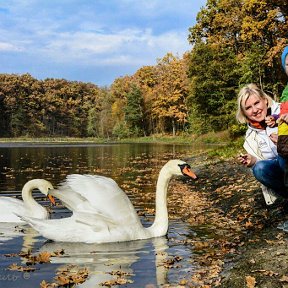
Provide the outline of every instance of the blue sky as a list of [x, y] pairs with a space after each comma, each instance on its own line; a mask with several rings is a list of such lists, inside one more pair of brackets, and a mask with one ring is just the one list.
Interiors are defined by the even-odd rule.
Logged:
[[187, 40], [188, 28], [195, 25], [197, 13], [205, 6], [207, 0], [0, 0], [0, 73], [14, 73], [19, 74], [28, 73], [37, 79], [58, 78], [95, 83], [100, 86], [110, 85], [116, 78], [127, 75], [132, 75], [141, 67], [147, 65], [155, 65], [158, 59], [163, 57], [169, 52], [180, 56], [186, 51], [192, 49]]

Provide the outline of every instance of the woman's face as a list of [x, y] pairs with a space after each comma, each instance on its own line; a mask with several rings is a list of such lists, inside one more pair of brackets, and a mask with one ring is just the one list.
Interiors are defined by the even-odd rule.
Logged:
[[267, 99], [264, 99], [255, 94], [253, 94], [249, 96], [245, 102], [246, 103], [241, 103], [243, 111], [247, 118], [253, 121], [260, 122], [264, 120], [267, 114]]

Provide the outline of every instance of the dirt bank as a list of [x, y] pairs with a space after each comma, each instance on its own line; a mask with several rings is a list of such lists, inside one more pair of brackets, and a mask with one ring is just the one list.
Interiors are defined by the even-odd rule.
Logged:
[[277, 225], [288, 219], [287, 206], [285, 201], [273, 207], [268, 207], [265, 203], [260, 187], [248, 169], [238, 164], [234, 159], [209, 163], [206, 159], [202, 159], [202, 163], [198, 163], [200, 179], [196, 182], [188, 180], [185, 185], [177, 182], [169, 201], [178, 201], [180, 208], [176, 211], [169, 211], [170, 215], [181, 216], [185, 222], [189, 222], [196, 235], [187, 245], [191, 245], [194, 255], [191, 262], [199, 268], [181, 284], [190, 287], [223, 287], [227, 288], [260, 287], [288, 287], [288, 234], [277, 229]]

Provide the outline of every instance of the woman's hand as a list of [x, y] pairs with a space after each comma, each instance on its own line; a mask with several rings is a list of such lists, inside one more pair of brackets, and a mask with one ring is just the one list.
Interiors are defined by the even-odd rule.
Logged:
[[239, 162], [247, 167], [249, 167], [253, 166], [256, 162], [257, 161], [256, 157], [253, 156], [249, 154], [241, 154], [238, 156], [238, 160]]
[[276, 121], [274, 117], [272, 115], [268, 115], [270, 116], [265, 117], [265, 122], [267, 126], [272, 128], [273, 127], [276, 125]]
[[272, 135], [271, 133], [269, 137], [272, 142], [276, 145], [277, 145], [278, 138], [278, 134], [276, 133], [272, 133]]

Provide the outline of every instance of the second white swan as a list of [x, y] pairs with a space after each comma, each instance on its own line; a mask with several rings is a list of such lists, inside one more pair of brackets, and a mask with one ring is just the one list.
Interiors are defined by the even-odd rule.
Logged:
[[16, 215], [23, 216], [34, 217], [38, 219], [48, 219], [49, 215], [47, 209], [36, 202], [32, 195], [33, 189], [37, 189], [50, 199], [50, 201], [54, 204], [54, 198], [49, 195], [49, 190], [52, 190], [53, 188], [52, 184], [48, 181], [43, 179], [34, 179], [29, 181], [23, 186], [22, 193], [22, 197], [23, 201], [15, 198], [9, 197], [4, 196], [0, 197], [0, 222], [25, 223]]

